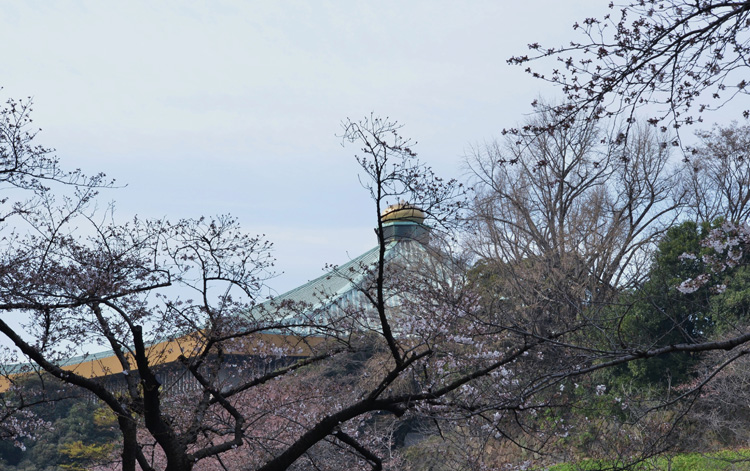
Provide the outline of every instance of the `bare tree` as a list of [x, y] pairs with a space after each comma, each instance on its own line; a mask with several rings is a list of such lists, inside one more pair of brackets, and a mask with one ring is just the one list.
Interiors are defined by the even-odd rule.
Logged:
[[[555, 127], [556, 115], [544, 106], [529, 127], [543, 130], [536, 134], [515, 133], [503, 143], [496, 142], [476, 151], [468, 160], [475, 180], [476, 197], [469, 214], [473, 232], [466, 242], [478, 262], [470, 275], [483, 305], [478, 311], [488, 325], [494, 325], [496, 345], [529, 345], [528, 356], [518, 360], [499, 383], [484, 385], [490, 393], [473, 405], [487, 430], [536, 452], [569, 457], [570, 447], [559, 447], [560, 440], [575, 433], [589, 435], [594, 423], [575, 423], [581, 416], [596, 417], [596, 448], [612, 457], [654, 453], [673, 443], [655, 432], [649, 440], [636, 440], [636, 427], [625, 427], [624, 419], [653, 425], [655, 415], [635, 414], [637, 398], [631, 398], [625, 418], [618, 402], [611, 413], [600, 405], [598, 386], [606, 390], [606, 380], [595, 383], [598, 370], [626, 364], [643, 353], [650, 358], [662, 345], [641, 342], [622, 329], [648, 275], [656, 244], [685, 208], [686, 198], [681, 170], [672, 165], [668, 149], [646, 125], [635, 127], [626, 144], [608, 140], [595, 122], [584, 118]], [[615, 434], [612, 443], [604, 439], [615, 430], [629, 432], [627, 439]], [[559, 420], [553, 428], [547, 420], [538, 421], [537, 414]], [[585, 384], [588, 393], [569, 391]], [[560, 412], [571, 409], [581, 411], [581, 415]], [[654, 308], [653, 316], [664, 316]], [[486, 399], [504, 397], [504, 401]]]
[[750, 147], [750, 126], [734, 124], [724, 127], [717, 126], [711, 131], [697, 132], [702, 143], [694, 149], [694, 153], [686, 164], [691, 172], [690, 186], [691, 200], [690, 208], [700, 222], [712, 222], [720, 217], [730, 222], [737, 223], [747, 222], [750, 215], [750, 160], [747, 152]]
[[470, 245], [484, 266], [500, 280], [499, 293], [534, 311], [533, 318], [540, 320], [545, 317], [573, 320], [590, 306], [608, 304], [620, 290], [635, 287], [645, 274], [644, 266], [655, 241], [676, 218], [683, 203], [683, 195], [679, 189], [679, 175], [670, 169], [669, 152], [644, 125], [625, 146], [609, 145], [596, 123], [581, 118], [565, 127], [549, 127], [556, 118], [548, 111], [542, 111], [532, 122], [531, 126], [548, 129], [537, 135], [516, 135], [502, 143], [496, 142], [476, 151], [469, 159], [469, 165], [476, 180], [476, 196], [471, 214], [475, 234]]

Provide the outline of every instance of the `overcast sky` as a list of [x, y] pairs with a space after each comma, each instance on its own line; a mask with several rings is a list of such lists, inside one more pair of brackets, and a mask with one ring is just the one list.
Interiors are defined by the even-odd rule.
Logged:
[[498, 137], [501, 129], [522, 120], [535, 96], [555, 97], [553, 90], [506, 63], [508, 56], [526, 53], [529, 42], [560, 46], [573, 38], [572, 22], [606, 11], [606, 2], [594, 0], [469, 1], [312, 1], [200, 2], [0, 1], [1, 98], [33, 96], [35, 124], [43, 128], [39, 141], [55, 148], [64, 165], [91, 173], [103, 171], [126, 187], [106, 192], [105, 200], [116, 200], [119, 218], [139, 216], [176, 218], [232, 213], [249, 233], [263, 233], [276, 244], [277, 270], [284, 273], [269, 283], [279, 293], [319, 276], [325, 263], [342, 263], [375, 245], [375, 213], [365, 191], [359, 186], [353, 146], [342, 147], [338, 135], [343, 118], [357, 119], [373, 112], [405, 123], [404, 133], [419, 142], [415, 150], [444, 177], [461, 177], [461, 160], [471, 145]]

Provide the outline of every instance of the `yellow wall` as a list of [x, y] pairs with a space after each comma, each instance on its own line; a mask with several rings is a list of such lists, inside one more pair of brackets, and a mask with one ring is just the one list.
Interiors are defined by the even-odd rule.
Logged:
[[[323, 338], [313, 337], [303, 338], [273, 334], [255, 334], [246, 338], [246, 342], [244, 346], [237, 345], [234, 350], [225, 353], [251, 355], [259, 353], [261, 344], [266, 347], [270, 346], [279, 347], [293, 347], [300, 350], [293, 356], [308, 356], [311, 352], [310, 348], [322, 342]], [[182, 355], [189, 357], [199, 353], [200, 332], [156, 344], [147, 348], [147, 353], [151, 367], [174, 362]], [[78, 364], [63, 367], [64, 370], [70, 371], [87, 378], [103, 377], [108, 375], [121, 373], [123, 369], [118, 359], [113, 355], [111, 356], [82, 362]], [[0, 376], [0, 392], [7, 391], [11, 383], [9, 378]], [[25, 375], [31, 373], [22, 373], [17, 375], [11, 375], [11, 379]], [[133, 358], [128, 354], [128, 362], [134, 366]]]

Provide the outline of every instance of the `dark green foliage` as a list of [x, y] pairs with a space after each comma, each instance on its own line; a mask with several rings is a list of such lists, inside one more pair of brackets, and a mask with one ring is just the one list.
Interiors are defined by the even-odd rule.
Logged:
[[[697, 342], [707, 337], [714, 328], [715, 321], [711, 313], [711, 293], [707, 286], [689, 294], [680, 292], [677, 288], [683, 280], [698, 276], [704, 269], [700, 256], [702, 251], [701, 242], [708, 228], [699, 228], [695, 222], [686, 222], [669, 229], [658, 246], [647, 278], [640, 288], [624, 295], [621, 304], [616, 308], [622, 316], [616, 339], [622, 346], [632, 350], [646, 350], [668, 345]], [[631, 381], [639, 385], [665, 386], [681, 383], [688, 379], [698, 357], [687, 353], [675, 353], [629, 363], [612, 373], [622, 381]]]
[[[28, 471], [65, 469], [60, 466], [75, 464], [76, 460], [61, 452], [61, 446], [79, 442], [86, 445], [105, 445], [119, 442], [119, 432], [115, 424], [110, 421], [102, 420], [100, 404], [75, 395], [70, 389], [46, 377], [44, 389], [39, 377], [33, 376], [25, 380], [25, 391], [28, 395], [26, 399], [36, 399], [42, 401], [40, 405], [30, 408], [36, 415], [51, 424], [48, 430], [38, 432], [36, 440], [23, 440], [26, 450], [22, 450], [9, 441], [0, 441], [0, 462], [3, 469], [21, 469]], [[34, 391], [55, 391], [52, 395]]]
[[712, 297], [711, 303], [714, 323], [715, 323], [715, 334], [722, 335], [738, 328], [746, 328], [750, 310], [750, 269], [746, 266], [741, 266], [731, 271], [731, 274], [725, 278], [726, 290], [722, 293]]
[[[619, 322], [616, 336], [608, 340], [630, 350], [642, 351], [669, 345], [704, 341], [745, 325], [750, 311], [750, 270], [745, 266], [725, 270], [722, 274], [726, 289], [720, 293], [714, 285], [708, 285], [689, 293], [682, 292], [677, 288], [683, 281], [697, 277], [708, 270], [702, 261], [702, 256], [712, 253], [712, 249], [704, 247], [701, 243], [711, 229], [719, 226], [723, 220], [717, 220], [711, 226], [685, 222], [668, 230], [655, 252], [647, 278], [639, 288], [623, 295], [611, 316]], [[674, 353], [629, 363], [604, 374], [617, 382], [645, 386], [663, 386], [680, 384], [689, 379], [699, 358], [698, 354]]]

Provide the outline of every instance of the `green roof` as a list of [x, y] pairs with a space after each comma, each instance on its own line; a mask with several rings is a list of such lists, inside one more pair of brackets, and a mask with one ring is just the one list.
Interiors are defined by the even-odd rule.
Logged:
[[[282, 294], [264, 303], [265, 306], [278, 305], [286, 301], [306, 304], [312, 309], [323, 307], [330, 302], [332, 297], [340, 296], [356, 288], [357, 283], [368, 273], [375, 268], [378, 258], [378, 247], [374, 247], [361, 255], [339, 266], [334, 267], [331, 271], [296, 288]], [[396, 243], [392, 242], [386, 249], [386, 256]]]
[[[368, 322], [376, 314], [374, 306], [365, 293], [373, 289], [379, 254], [378, 247], [374, 247], [361, 255], [333, 269], [325, 274], [262, 304], [251, 315], [259, 319], [264, 316], [271, 322], [282, 322], [286, 324], [300, 324], [293, 331], [301, 335], [315, 334], [315, 328], [305, 328], [301, 324], [312, 323], [324, 327], [348, 317], [348, 322], [356, 322], [357, 326], [352, 325], [342, 328], [379, 329], [378, 321]], [[387, 241], [385, 256], [386, 270], [396, 266], [419, 269], [416, 262], [432, 258], [428, 253], [428, 249], [419, 241], [406, 238]], [[398, 294], [390, 295], [387, 303], [389, 307], [394, 308], [399, 304]]]

